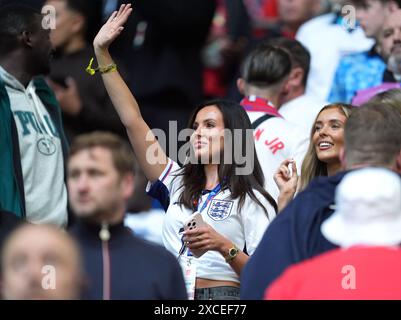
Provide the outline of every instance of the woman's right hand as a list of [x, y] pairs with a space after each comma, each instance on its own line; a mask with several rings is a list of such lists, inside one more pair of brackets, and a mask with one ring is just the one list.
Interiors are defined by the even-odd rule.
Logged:
[[124, 28], [123, 26], [132, 12], [131, 4], [122, 4], [118, 11], [113, 12], [113, 13], [99, 31], [94, 40], [93, 43], [95, 50], [107, 50], [111, 43], [120, 35]]
[[[138, 103], [118, 71], [114, 68], [114, 72], [110, 72], [100, 73], [108, 94], [122, 122], [126, 129], [132, 146], [139, 163], [148, 180], [152, 182], [156, 181], [166, 168], [168, 159], [163, 149], [141, 115]], [[119, 35], [122, 31], [126, 22], [132, 11], [131, 4], [122, 4], [118, 11], [114, 12], [100, 30], [94, 40], [93, 44], [98, 66], [111, 66], [114, 62], [108, 50], [109, 46]], [[155, 155], [156, 159], [148, 160], [149, 150], [153, 150], [150, 154]]]
[[[278, 202], [278, 208], [280, 212], [293, 198], [297, 190], [298, 181], [298, 177], [296, 164], [293, 159], [287, 159], [282, 162], [280, 166], [277, 170], [274, 176], [274, 179], [278, 187], [280, 192]], [[292, 175], [291, 173], [289, 167], [291, 166]]]

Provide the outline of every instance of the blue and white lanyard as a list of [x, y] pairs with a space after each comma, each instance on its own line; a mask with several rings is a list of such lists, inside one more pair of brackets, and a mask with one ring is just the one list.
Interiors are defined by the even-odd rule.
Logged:
[[[203, 204], [200, 210], [198, 210], [199, 208], [199, 203], [197, 203], [194, 207], [196, 206], [197, 207], [197, 211], [200, 213], [204, 210], [217, 194], [220, 192], [221, 188], [221, 184], [220, 183], [212, 190], [211, 190], [207, 198]], [[186, 245], [182, 239], [183, 237], [181, 239], [182, 244], [181, 248], [179, 252], [179, 257], [183, 254], [186, 248]], [[188, 249], [188, 253], [186, 253], [190, 256], [192, 255]]]
[[221, 184], [220, 183], [211, 191], [210, 192], [206, 200], [203, 204], [200, 210], [199, 209], [199, 202], [197, 206], [197, 211], [200, 213], [205, 209], [213, 198], [220, 192], [221, 188]]

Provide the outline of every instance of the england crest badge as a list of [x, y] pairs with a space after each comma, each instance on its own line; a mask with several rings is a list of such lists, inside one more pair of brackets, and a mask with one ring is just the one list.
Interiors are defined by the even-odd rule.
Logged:
[[216, 221], [219, 221], [224, 220], [228, 218], [231, 212], [233, 205], [233, 201], [229, 200], [219, 200], [215, 199], [217, 200], [212, 200], [212, 201], [207, 212], [210, 218]]

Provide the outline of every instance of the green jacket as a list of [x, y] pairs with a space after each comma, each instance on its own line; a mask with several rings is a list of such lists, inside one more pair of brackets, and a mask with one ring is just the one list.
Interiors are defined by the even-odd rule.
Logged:
[[[7, 211], [12, 212], [21, 218], [25, 218], [25, 210], [24, 185], [21, 164], [19, 143], [17, 129], [10, 107], [10, 101], [3, 81], [0, 78], [0, 211]], [[66, 138], [62, 127], [61, 110], [53, 92], [42, 77], [36, 77], [34, 81], [36, 92], [46, 108], [55, 125], [61, 140], [64, 162], [66, 164], [68, 152], [68, 147]], [[51, 196], [50, 194], [43, 196]], [[66, 178], [66, 168], [65, 173]]]

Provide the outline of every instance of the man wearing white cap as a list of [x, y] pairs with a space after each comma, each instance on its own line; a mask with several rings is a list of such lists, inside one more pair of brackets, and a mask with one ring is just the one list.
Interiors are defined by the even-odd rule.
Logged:
[[401, 299], [401, 250], [399, 246], [401, 242], [401, 176], [389, 170], [381, 168], [365, 168], [347, 174], [336, 189], [336, 209], [332, 216], [323, 222], [321, 229], [324, 236], [331, 242], [341, 247], [291, 267], [266, 290], [265, 298], [270, 299]]

